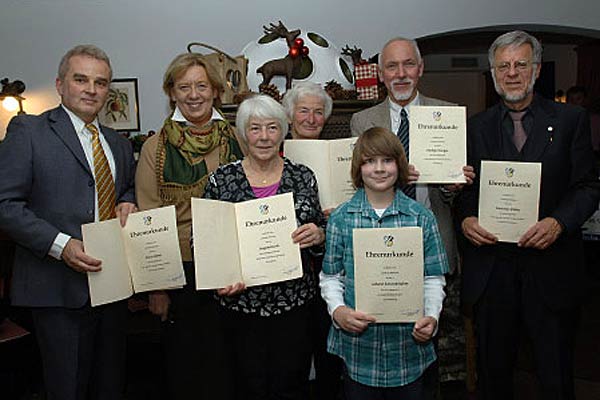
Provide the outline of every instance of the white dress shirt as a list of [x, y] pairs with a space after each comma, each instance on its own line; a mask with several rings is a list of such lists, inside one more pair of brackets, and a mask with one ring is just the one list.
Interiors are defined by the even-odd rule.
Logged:
[[[400, 113], [403, 107], [388, 98], [390, 117], [392, 131], [395, 135], [397, 133], [401, 122]], [[416, 184], [416, 200], [427, 208], [431, 210], [431, 205], [428, 193], [427, 184]], [[404, 108], [407, 114], [407, 119], [410, 114], [410, 106], [415, 105], [420, 105], [420, 96], [418, 92], [413, 100], [408, 104]]]
[[[93, 175], [95, 175], [93, 157], [92, 133], [85, 127], [86, 123], [62, 104], [63, 110], [67, 113], [72, 123], [74, 129], [81, 144], [84, 153]], [[115, 162], [113, 154], [101, 130], [97, 118], [92, 123], [97, 129], [99, 133], [99, 139], [102, 147], [107, 158], [110, 170], [113, 177], [113, 182], [115, 179]], [[49, 250], [48, 254], [53, 257], [60, 260], [64, 248], [71, 237], [70, 235], [60, 232], [56, 237]], [[99, 221], [98, 210], [98, 198], [96, 189], [94, 185], [95, 194], [94, 213], [94, 221]]]

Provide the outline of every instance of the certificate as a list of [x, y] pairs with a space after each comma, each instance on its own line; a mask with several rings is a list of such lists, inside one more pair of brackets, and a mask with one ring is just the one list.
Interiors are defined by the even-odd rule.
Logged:
[[537, 163], [502, 161], [481, 161], [481, 168], [479, 202], [479, 224], [488, 231], [498, 237], [498, 241], [517, 243], [521, 236], [533, 225], [538, 221], [541, 173], [541, 163]]
[[284, 152], [286, 157], [296, 162], [308, 166], [315, 174], [318, 184], [320, 204], [323, 209], [333, 208], [352, 197], [355, 192], [350, 174], [353, 149], [357, 138], [350, 138], [331, 140], [285, 140], [284, 145]]
[[83, 241], [86, 254], [102, 261], [102, 271], [87, 273], [92, 307], [128, 298], [135, 292], [140, 292], [173, 288], [185, 286], [185, 281], [177, 231], [175, 206], [161, 208], [129, 214], [126, 225], [122, 228], [118, 219], [113, 219], [96, 223], [87, 224], [82, 226]]
[[461, 106], [411, 106], [409, 117], [409, 140], [410, 146], [409, 161], [420, 174], [417, 183], [439, 183], [443, 184], [466, 183], [462, 168], [466, 165], [466, 108]]
[[585, 240], [596, 241], [600, 240], [600, 206], [589, 219], [583, 224], [582, 229], [583, 239]]
[[424, 260], [423, 255], [422, 232], [421, 227], [405, 227], [401, 228], [383, 228], [353, 229], [353, 236], [354, 272], [355, 282], [355, 309], [376, 317], [378, 323], [394, 323], [413, 322], [422, 317], [424, 312], [423, 301]]
[[279, 195], [238, 203], [192, 198], [192, 220], [194, 243], [194, 253], [197, 289], [217, 289], [239, 282], [244, 282], [248, 287], [299, 278], [303, 273], [299, 245], [292, 242], [291, 234], [297, 227], [292, 192]]

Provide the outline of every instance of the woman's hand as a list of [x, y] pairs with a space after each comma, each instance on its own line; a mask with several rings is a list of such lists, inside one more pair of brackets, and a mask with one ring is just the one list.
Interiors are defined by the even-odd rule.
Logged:
[[243, 282], [239, 282], [217, 290], [217, 294], [220, 296], [234, 296], [239, 294], [245, 290], [246, 288], [245, 284]]
[[295, 230], [292, 234], [292, 238], [294, 243], [298, 243], [302, 249], [305, 248], [322, 244], [325, 239], [325, 235], [322, 229], [318, 227], [313, 223], [309, 223], [301, 226]]
[[376, 321], [375, 317], [359, 311], [354, 310], [346, 306], [340, 306], [334, 310], [332, 317], [337, 324], [343, 329], [348, 332], [355, 333], [361, 333], [367, 328], [370, 323], [375, 323]]
[[165, 321], [168, 317], [168, 313], [170, 304], [170, 299], [168, 294], [164, 291], [154, 291], [149, 293], [149, 302], [148, 307], [151, 313], [160, 317], [161, 321]]

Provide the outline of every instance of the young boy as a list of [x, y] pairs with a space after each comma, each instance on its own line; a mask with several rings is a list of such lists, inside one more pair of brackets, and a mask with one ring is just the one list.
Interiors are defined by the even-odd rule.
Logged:
[[[371, 128], [361, 135], [354, 148], [351, 173], [357, 192], [350, 200], [337, 208], [331, 215], [327, 226], [326, 250], [321, 277], [321, 291], [334, 322], [328, 338], [328, 351], [341, 357], [345, 361], [344, 390], [346, 400], [409, 399], [428, 399], [429, 395], [425, 389], [422, 376], [429, 365], [435, 361], [436, 356], [431, 339], [435, 334], [444, 296], [444, 275], [448, 270], [448, 263], [434, 215], [424, 207], [404, 194], [401, 189], [407, 182], [408, 165], [404, 151], [398, 138], [385, 128]], [[355, 310], [353, 245], [351, 232], [356, 228], [420, 226], [423, 232], [424, 268], [424, 316], [415, 323], [378, 324], [374, 317]]]

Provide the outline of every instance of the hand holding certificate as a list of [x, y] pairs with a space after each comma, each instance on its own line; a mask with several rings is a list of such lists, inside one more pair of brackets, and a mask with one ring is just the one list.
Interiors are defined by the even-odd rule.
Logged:
[[413, 165], [420, 175], [417, 183], [439, 183], [443, 184], [462, 183], [466, 182], [462, 169], [466, 164], [466, 107], [454, 106], [410, 106], [409, 139], [410, 146], [409, 163]]
[[125, 227], [121, 228], [119, 220], [115, 219], [83, 225], [82, 231], [85, 253], [102, 261], [102, 271], [88, 274], [91, 304], [95, 306], [128, 298], [135, 292], [173, 288], [185, 285], [185, 279], [179, 246], [174, 206], [161, 208], [129, 214]]
[[481, 161], [481, 170], [479, 204], [479, 225], [497, 237], [499, 241], [517, 243], [521, 237], [538, 219], [541, 173], [541, 163], [533, 163], [501, 161]]
[[422, 229], [418, 227], [406, 227], [402, 228], [381, 228], [353, 229], [353, 240], [356, 310], [364, 312], [375, 317], [378, 323], [389, 323], [414, 322], [423, 316], [423, 275], [424, 266], [422, 236]]
[[351, 198], [355, 191], [350, 174], [353, 148], [357, 138], [347, 138], [334, 140], [285, 140], [284, 145], [285, 156], [294, 161], [308, 166], [316, 175], [319, 191], [319, 200], [323, 209], [335, 208], [341, 203]]
[[197, 290], [223, 288], [238, 282], [244, 282], [248, 287], [298, 278], [303, 274], [299, 246], [293, 243], [291, 236], [297, 226], [292, 192], [238, 203], [192, 198], [192, 207], [195, 270]]

